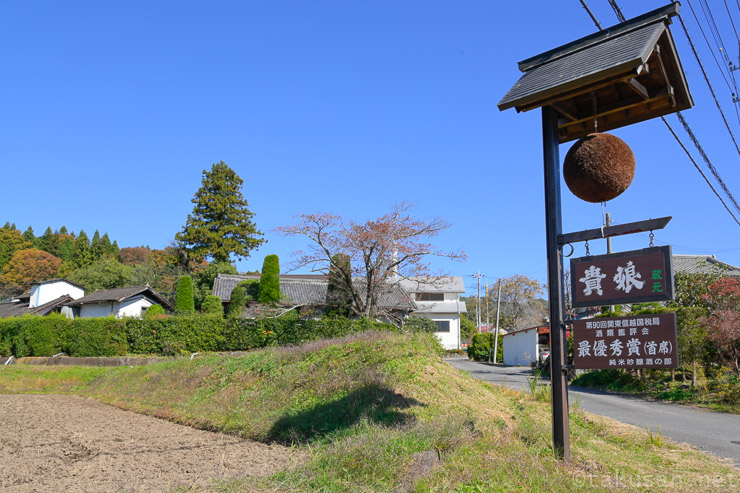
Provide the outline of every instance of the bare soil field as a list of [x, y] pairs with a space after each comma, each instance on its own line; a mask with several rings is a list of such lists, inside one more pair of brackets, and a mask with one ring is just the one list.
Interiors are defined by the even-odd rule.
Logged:
[[268, 475], [298, 462], [299, 458], [289, 448], [247, 441], [234, 437], [195, 429], [108, 406], [95, 401], [72, 396], [52, 395], [0, 395], [0, 491], [28, 492], [59, 491], [73, 492], [166, 491], [174, 488], [207, 486], [212, 479]]

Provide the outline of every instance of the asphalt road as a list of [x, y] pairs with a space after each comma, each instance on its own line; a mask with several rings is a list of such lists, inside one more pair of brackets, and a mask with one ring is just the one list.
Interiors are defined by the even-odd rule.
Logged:
[[[577, 387], [569, 387], [569, 400], [571, 405], [576, 398], [581, 409], [643, 428], [655, 431], [660, 427], [661, 435], [677, 442], [685, 442], [710, 453], [733, 460], [740, 469], [740, 416], [710, 411], [700, 408], [647, 400], [630, 396], [626, 396]], [[466, 359], [452, 359], [447, 361], [455, 368], [466, 371], [474, 378], [520, 390], [529, 390], [528, 380], [533, 377], [531, 369], [524, 367], [511, 367], [474, 362]]]

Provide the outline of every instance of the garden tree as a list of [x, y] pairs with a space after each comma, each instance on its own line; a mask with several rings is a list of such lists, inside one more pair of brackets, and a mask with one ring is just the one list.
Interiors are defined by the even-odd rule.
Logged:
[[51, 227], [47, 227], [42, 236], [37, 239], [37, 247], [42, 250], [53, 255], [57, 255], [58, 251], [58, 239], [52, 231]]
[[718, 267], [712, 273], [706, 274], [693, 274], [682, 272], [678, 272], [674, 274], [675, 290], [675, 299], [667, 303], [668, 306], [675, 307], [707, 307], [706, 296], [709, 292], [709, 287], [722, 276], [724, 271]]
[[87, 293], [102, 290], [119, 288], [139, 284], [132, 281], [132, 277], [133, 271], [131, 267], [122, 264], [112, 257], [104, 257], [86, 266], [72, 270], [71, 272], [65, 273], [67, 279], [84, 287]]
[[165, 314], [165, 310], [161, 305], [157, 304], [153, 304], [146, 309], [144, 315], [144, 319], [148, 320], [157, 318], [161, 317]]
[[243, 287], [245, 291], [244, 297], [246, 301], [257, 301], [259, 298], [260, 281], [256, 279], [249, 279], [238, 283], [238, 286]]
[[8, 286], [13, 289], [22, 290], [28, 289], [34, 283], [56, 277], [58, 271], [62, 261], [58, 258], [48, 253], [38, 249], [31, 248], [15, 252], [11, 260], [4, 267], [0, 276], [0, 282]]
[[544, 287], [536, 280], [518, 274], [513, 276], [497, 280], [489, 290], [489, 303], [496, 303], [498, 294], [499, 284], [501, 285], [501, 300], [500, 321], [504, 321], [500, 325], [510, 328], [518, 329], [541, 324], [546, 314], [544, 307], [538, 300], [538, 296], [544, 291]]
[[0, 231], [0, 270], [10, 262], [16, 252], [27, 249], [32, 247], [31, 243], [23, 237], [19, 230], [12, 229], [3, 227]]
[[[697, 382], [698, 368], [699, 364], [708, 362], [712, 351], [707, 334], [707, 332], [702, 320], [706, 316], [707, 310], [703, 307], [681, 307], [676, 310], [677, 322], [677, 330], [679, 361], [682, 368], [685, 369], [691, 368], [692, 378], [692, 385], [696, 386]], [[686, 371], [682, 371], [683, 380], [686, 381]]]
[[461, 312], [460, 316], [461, 332], [461, 339], [469, 339], [477, 332], [477, 328], [475, 322], [469, 318], [467, 314]]
[[184, 315], [190, 315], [194, 313], [195, 309], [192, 278], [188, 275], [183, 275], [178, 280], [176, 292], [175, 310], [175, 314]]
[[734, 278], [724, 277], [717, 280], [708, 287], [708, 292], [704, 297], [707, 304], [709, 314], [703, 320], [706, 327], [709, 340], [713, 343], [721, 360], [729, 367], [736, 376], [740, 378], [740, 280]]
[[119, 261], [124, 264], [131, 265], [143, 264], [147, 262], [151, 254], [151, 250], [143, 246], [138, 247], [125, 247], [120, 250], [117, 255]]
[[241, 286], [237, 285], [231, 292], [230, 302], [228, 308], [228, 316], [236, 318], [240, 317], [243, 311], [244, 307], [246, 303], [245, 296], [245, 288]]
[[213, 165], [210, 171], [204, 170], [201, 186], [191, 201], [195, 205], [192, 213], [188, 215], [185, 226], [174, 238], [190, 248], [194, 255], [213, 258], [215, 262], [228, 262], [232, 254], [237, 257], [247, 258], [252, 250], [260, 246], [264, 241], [261, 232], [257, 230], [252, 220], [253, 213], [248, 209], [248, 203], [242, 194], [243, 181], [231, 168], [222, 161]]
[[224, 312], [222, 303], [219, 297], [214, 295], [208, 295], [205, 299], [202, 304], [202, 312], [207, 315], [216, 315], [223, 316]]
[[[305, 236], [310, 242], [308, 252], [299, 252], [294, 263], [295, 267], [309, 266], [316, 270], [328, 273], [334, 265], [338, 273], [337, 280], [350, 295], [352, 313], [358, 316], [369, 318], [380, 316], [393, 317], [378, 304], [382, 295], [390, 290], [402, 278], [412, 276], [429, 276], [429, 258], [434, 256], [455, 259], [465, 258], [462, 252], [445, 252], [425, 242], [448, 227], [447, 223], [439, 218], [425, 220], [412, 216], [410, 204], [401, 204], [394, 207], [391, 212], [379, 218], [362, 222], [347, 220], [333, 214], [299, 214], [295, 224], [276, 229], [285, 236]], [[351, 266], [350, 272], [343, 272], [334, 259], [336, 254], [345, 254], [350, 258]]]
[[35, 246], [36, 239], [33, 229], [30, 225], [25, 232], [23, 234], [24, 239], [26, 239], [34, 248]]
[[84, 230], [81, 230], [75, 241], [72, 262], [76, 268], [84, 267], [92, 263], [94, 259], [93, 260], [89, 239]]
[[198, 274], [195, 278], [195, 285], [194, 290], [196, 301], [196, 307], [201, 306], [206, 297], [211, 294], [215, 278], [220, 274], [225, 274], [236, 275], [238, 271], [234, 265], [229, 262], [212, 262], [197, 270]]
[[351, 312], [351, 293], [346, 290], [342, 279], [351, 278], [351, 260], [348, 255], [340, 253], [333, 256], [331, 264], [329, 269], [327, 291], [327, 305], [326, 314], [329, 316], [335, 316], [348, 317]]
[[269, 255], [264, 258], [262, 272], [259, 283], [259, 294], [258, 301], [261, 303], [275, 303], [279, 302], [281, 297], [280, 284], [280, 276], [279, 259], [277, 255]]

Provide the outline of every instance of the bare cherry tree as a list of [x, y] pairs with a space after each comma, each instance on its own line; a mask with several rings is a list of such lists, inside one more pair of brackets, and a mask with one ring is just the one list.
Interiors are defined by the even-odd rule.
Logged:
[[328, 274], [331, 270], [334, 280], [350, 302], [350, 311], [357, 316], [370, 318], [388, 314], [386, 305], [381, 303], [382, 298], [392, 293], [399, 281], [403, 278], [425, 276], [434, 278], [429, 269], [430, 257], [443, 257], [451, 259], [462, 259], [466, 257], [462, 251], [446, 252], [427, 242], [450, 225], [440, 218], [420, 219], [411, 214], [412, 205], [404, 203], [393, 207], [391, 212], [379, 218], [362, 222], [356, 222], [331, 213], [297, 215], [295, 224], [277, 228], [278, 233], [288, 236], [305, 236], [309, 241], [308, 250], [294, 253], [293, 268], [310, 267], [314, 270]]

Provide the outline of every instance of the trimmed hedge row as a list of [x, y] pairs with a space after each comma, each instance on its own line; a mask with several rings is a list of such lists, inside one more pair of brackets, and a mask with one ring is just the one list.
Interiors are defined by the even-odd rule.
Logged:
[[89, 357], [94, 356], [113, 356], [129, 354], [156, 354], [169, 355], [202, 351], [241, 351], [273, 345], [297, 344], [318, 339], [344, 336], [352, 333], [370, 330], [397, 330], [392, 325], [366, 320], [332, 319], [307, 320], [295, 319], [265, 319], [255, 320], [228, 318], [217, 316], [177, 316], [156, 318], [147, 320], [131, 319], [93, 318], [69, 320], [59, 314], [44, 317], [34, 316], [0, 319], [0, 355], [21, 357], [30, 356], [49, 356], [62, 352], [69, 356]]

